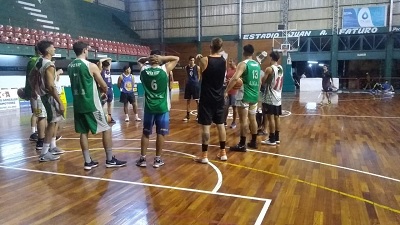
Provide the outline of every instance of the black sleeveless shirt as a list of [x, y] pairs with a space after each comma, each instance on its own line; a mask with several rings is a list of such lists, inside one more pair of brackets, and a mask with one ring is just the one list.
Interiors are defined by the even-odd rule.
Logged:
[[219, 57], [212, 57], [208, 56], [208, 63], [207, 68], [203, 71], [201, 81], [201, 91], [200, 100], [201, 102], [205, 101], [211, 104], [224, 102], [224, 88], [223, 86], [225, 77], [226, 67], [226, 61], [223, 56]]

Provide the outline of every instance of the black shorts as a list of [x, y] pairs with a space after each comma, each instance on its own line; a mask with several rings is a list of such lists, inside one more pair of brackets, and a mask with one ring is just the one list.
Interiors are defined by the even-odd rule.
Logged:
[[200, 96], [200, 88], [199, 84], [187, 84], [185, 88], [184, 99], [190, 100], [191, 99], [198, 100]]
[[131, 104], [135, 103], [135, 96], [133, 92], [131, 93], [127, 93], [121, 92], [120, 98], [120, 102], [125, 104], [129, 102]]
[[266, 104], [267, 103], [262, 103], [262, 106], [263, 114], [272, 115], [282, 115], [282, 112], [281, 105], [278, 106]]
[[211, 125], [211, 123], [219, 124], [223, 124], [225, 122], [224, 113], [224, 102], [210, 104], [209, 102], [203, 103], [205, 102], [200, 102], [198, 108], [198, 123], [202, 125]]

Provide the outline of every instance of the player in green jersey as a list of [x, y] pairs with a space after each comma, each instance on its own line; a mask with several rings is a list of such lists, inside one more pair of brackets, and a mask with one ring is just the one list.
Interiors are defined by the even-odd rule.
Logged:
[[241, 78], [243, 82], [242, 86], [239, 90], [236, 96], [236, 106], [238, 110], [240, 125], [240, 141], [237, 145], [230, 147], [230, 151], [239, 151], [246, 152], [246, 133], [250, 122], [250, 129], [252, 136], [251, 142], [247, 143], [247, 147], [257, 149], [257, 128], [256, 113], [259, 94], [260, 84], [260, 65], [257, 61], [253, 60], [254, 47], [249, 44], [243, 47], [243, 55], [245, 60], [238, 64], [237, 69], [235, 73], [229, 83], [225, 91], [225, 96], [227, 96], [229, 91], [233, 88], [238, 79]]
[[75, 131], [80, 134], [80, 143], [85, 163], [84, 164], [84, 169], [89, 170], [98, 166], [98, 162], [92, 160], [89, 153], [88, 138], [89, 130], [94, 134], [102, 132], [103, 145], [106, 155], [106, 168], [117, 167], [121, 167], [126, 165], [126, 161], [121, 161], [115, 158], [112, 154], [112, 147], [111, 130], [107, 122], [101, 103], [99, 93], [97, 88], [99, 84], [102, 96], [106, 96], [107, 90], [108, 89], [107, 85], [101, 76], [100, 71], [96, 64], [87, 61], [89, 50], [89, 44], [80, 41], [73, 43], [73, 49], [77, 57], [77, 58], [68, 65], [68, 74], [70, 78], [73, 99]]
[[[146, 154], [149, 143], [149, 137], [152, 133], [152, 128], [155, 123], [157, 136], [156, 143], [156, 155], [154, 159], [153, 167], [157, 168], [164, 165], [161, 155], [164, 142], [164, 136], [169, 133], [169, 122], [170, 100], [168, 87], [170, 71], [174, 69], [180, 58], [176, 56], [161, 56], [160, 51], [154, 50], [150, 53], [150, 57], [141, 58], [137, 61], [140, 67], [140, 77], [144, 90], [144, 102], [143, 132], [141, 140], [141, 155], [135, 164], [140, 167], [146, 167]], [[148, 61], [151, 64], [144, 64]]]

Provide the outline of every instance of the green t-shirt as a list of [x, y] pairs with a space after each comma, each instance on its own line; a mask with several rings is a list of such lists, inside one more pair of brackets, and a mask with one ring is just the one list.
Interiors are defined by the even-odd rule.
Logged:
[[167, 71], [165, 65], [161, 66], [152, 67], [152, 66], [147, 65], [142, 67], [140, 74], [140, 78], [144, 89], [145, 100], [145, 104], [144, 111], [152, 114], [165, 113], [170, 111], [170, 102], [168, 86], [169, 79]]
[[29, 77], [30, 73], [35, 66], [39, 57], [40, 56], [35, 56], [31, 57], [27, 65], [26, 74], [25, 91], [25, 95], [27, 99], [33, 98], [32, 97], [32, 88], [29, 81]]
[[79, 113], [88, 113], [102, 110], [102, 108], [96, 83], [93, 76], [91, 74], [89, 69], [90, 63], [89, 61], [82, 59], [76, 59], [68, 65], [68, 74], [70, 78], [72, 95], [73, 95], [73, 100], [74, 112]]
[[260, 66], [258, 62], [254, 60], [249, 59], [244, 61], [246, 65], [246, 69], [242, 75], [243, 85], [244, 89], [243, 102], [252, 103], [257, 103], [258, 101], [259, 92], [260, 84], [260, 70], [261, 70]]

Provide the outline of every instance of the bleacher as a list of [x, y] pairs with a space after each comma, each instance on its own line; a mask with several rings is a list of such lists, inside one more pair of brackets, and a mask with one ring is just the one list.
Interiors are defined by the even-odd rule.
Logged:
[[[99, 52], [137, 56], [148, 55], [150, 49], [146, 46], [139, 45], [140, 38], [134, 31], [129, 28], [129, 14], [121, 11], [78, 0], [44, 1], [43, 5], [35, 1], [29, 1], [6, 1], [0, 9], [0, 42], [3, 43], [21, 45], [34, 45], [39, 41], [45, 39], [53, 41], [56, 48], [72, 49], [72, 45], [76, 40], [81, 40], [89, 43], [93, 50]], [[28, 13], [36, 13], [42, 15], [42, 17], [33, 16]], [[52, 21], [44, 24], [41, 20]], [[51, 29], [44, 27], [44, 25], [54, 27]]]

